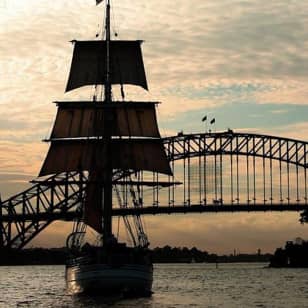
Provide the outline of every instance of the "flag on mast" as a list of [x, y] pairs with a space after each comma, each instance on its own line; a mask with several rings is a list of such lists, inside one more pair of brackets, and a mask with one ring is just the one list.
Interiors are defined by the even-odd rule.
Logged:
[[103, 1], [104, 0], [96, 0], [96, 5], [97, 5]]

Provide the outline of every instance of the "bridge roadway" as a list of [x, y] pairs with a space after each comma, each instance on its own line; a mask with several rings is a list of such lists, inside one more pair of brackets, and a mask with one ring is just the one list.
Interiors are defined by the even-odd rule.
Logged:
[[[113, 216], [149, 215], [170, 214], [202, 213], [214, 213], [223, 212], [227, 213], [234, 212], [267, 212], [269, 211], [274, 212], [291, 211], [296, 212], [308, 209], [308, 205], [297, 203], [291, 203], [287, 204], [253, 204], [245, 205], [241, 204], [233, 205], [235, 204], [212, 205], [198, 205], [200, 204], [185, 206], [151, 206], [135, 208], [117, 208], [113, 209]], [[2, 215], [1, 220], [6, 223], [9, 222], [24, 222], [36, 220], [41, 221], [53, 221], [57, 220], [68, 221], [72, 221], [80, 216], [80, 213], [76, 211], [59, 212], [46, 212], [31, 214], [24, 214]]]

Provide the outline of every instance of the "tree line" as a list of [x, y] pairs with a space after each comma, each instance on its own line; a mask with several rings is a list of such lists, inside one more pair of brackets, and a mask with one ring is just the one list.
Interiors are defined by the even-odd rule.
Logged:
[[[163, 247], [157, 247], [150, 250], [153, 263], [201, 263], [205, 262], [210, 263], [241, 262], [268, 262], [272, 256], [271, 254], [263, 254], [259, 253], [251, 254], [239, 254], [219, 255], [200, 250], [195, 247], [191, 248], [183, 247], [172, 247], [167, 245]], [[66, 248], [27, 248], [29, 249], [15, 250], [0, 250], [0, 265], [50, 265], [65, 264], [68, 257], [68, 252]]]

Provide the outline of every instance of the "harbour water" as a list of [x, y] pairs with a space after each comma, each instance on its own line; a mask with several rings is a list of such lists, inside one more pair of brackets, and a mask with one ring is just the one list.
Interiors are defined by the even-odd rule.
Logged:
[[133, 299], [89, 297], [72, 296], [66, 293], [64, 277], [64, 266], [22, 266], [0, 267], [0, 307], [98, 307], [171, 307], [232, 307], [299, 307], [297, 308], [308, 307], [308, 269], [274, 269], [266, 268], [267, 264], [253, 263], [219, 264], [217, 269], [215, 264], [158, 264], [154, 265], [155, 269], [153, 290], [155, 294], [150, 298]]

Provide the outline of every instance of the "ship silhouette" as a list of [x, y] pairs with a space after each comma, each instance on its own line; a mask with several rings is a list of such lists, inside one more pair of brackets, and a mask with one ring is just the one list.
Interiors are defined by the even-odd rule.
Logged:
[[[143, 180], [142, 171], [168, 174], [172, 174], [159, 131], [156, 116], [156, 102], [124, 101], [124, 84], [133, 85], [148, 89], [141, 48], [142, 41], [115, 40], [111, 38], [110, 23], [110, 0], [106, 4], [105, 35], [101, 39], [85, 41], [73, 41], [74, 49], [66, 92], [88, 85], [95, 86], [93, 101], [56, 101], [58, 109], [51, 135], [48, 140], [50, 147], [39, 174], [42, 177], [52, 174], [75, 172], [80, 172], [80, 185], [86, 184], [86, 192], [82, 199], [80, 209], [82, 218], [75, 221], [72, 233], [66, 238], [70, 257], [67, 261], [65, 277], [68, 291], [72, 293], [96, 293], [101, 294], [120, 293], [144, 295], [150, 295], [152, 290], [153, 268], [148, 249], [149, 243], [140, 215], [136, 215], [133, 220], [133, 227], [127, 217], [123, 220], [133, 243], [130, 247], [125, 243], [120, 243], [112, 232], [112, 211], [115, 197], [120, 195], [119, 187], [129, 195], [134, 207], [141, 207], [143, 202], [139, 193], [140, 187], [157, 185], [153, 182]], [[99, 243], [94, 246], [84, 241], [88, 229], [96, 231]], [[114, 84], [121, 85], [122, 101], [113, 101], [113, 88]], [[126, 207], [126, 203], [122, 202], [121, 206]]]

